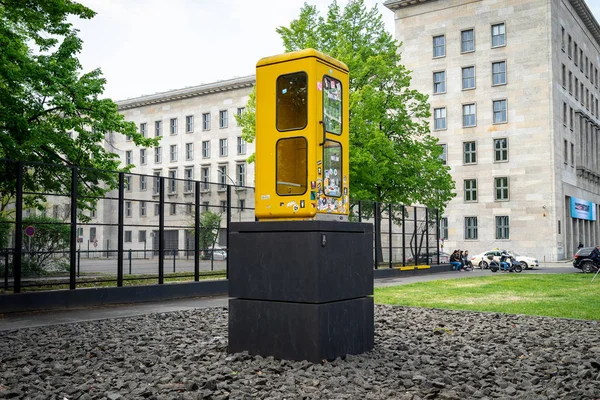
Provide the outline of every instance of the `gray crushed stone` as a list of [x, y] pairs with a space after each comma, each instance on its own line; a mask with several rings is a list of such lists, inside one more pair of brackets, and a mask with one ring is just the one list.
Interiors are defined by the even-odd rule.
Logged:
[[600, 399], [600, 325], [595, 321], [585, 321], [405, 307], [375, 306], [375, 349], [370, 352], [318, 364], [280, 360], [266, 357], [227, 353], [227, 308], [201, 309], [117, 319], [0, 332], [0, 399], [106, 399], [110, 400], [131, 399], [395, 399], [406, 400], [435, 399]]

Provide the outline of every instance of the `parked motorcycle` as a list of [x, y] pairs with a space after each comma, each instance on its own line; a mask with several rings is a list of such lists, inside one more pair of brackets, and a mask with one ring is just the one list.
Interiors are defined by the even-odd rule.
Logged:
[[[513, 257], [510, 257], [509, 261], [509, 265], [508, 272], [514, 272], [518, 273], [522, 272], [522, 267], [520, 263]], [[500, 263], [499, 263], [493, 259], [493, 256], [488, 256], [489, 261], [490, 260], [489, 264], [489, 268], [493, 273], [498, 272], [501, 268]]]

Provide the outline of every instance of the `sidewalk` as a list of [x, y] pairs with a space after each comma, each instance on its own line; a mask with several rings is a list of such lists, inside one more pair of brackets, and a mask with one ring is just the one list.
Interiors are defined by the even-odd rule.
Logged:
[[[223, 295], [218, 297], [187, 298], [160, 302], [128, 304], [108, 306], [85, 309], [78, 309], [55, 311], [0, 315], [0, 331], [80, 322], [116, 318], [124, 318], [154, 313], [163, 313], [200, 308], [223, 307], [228, 306], [228, 297]], [[374, 283], [375, 287], [391, 286], [436, 280], [454, 279], [472, 276], [484, 276], [492, 274], [489, 270], [482, 270], [476, 269], [470, 272], [446, 272], [427, 275], [400, 277], [381, 279], [375, 279]], [[526, 270], [523, 274], [536, 273], [574, 273], [578, 272], [571, 263], [557, 262], [555, 263], [547, 263], [533, 270]]]

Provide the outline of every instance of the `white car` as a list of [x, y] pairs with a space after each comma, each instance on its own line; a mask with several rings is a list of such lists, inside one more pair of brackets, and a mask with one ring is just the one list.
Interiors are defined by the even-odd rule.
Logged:
[[[488, 268], [490, 259], [489, 261], [488, 255], [492, 255], [494, 260], [499, 263], [501, 254], [502, 254], [503, 250], [490, 250], [483, 253], [478, 254], [471, 257], [471, 261], [474, 266], [478, 266], [482, 269]], [[537, 267], [539, 267], [539, 263], [537, 259], [531, 257], [520, 255], [512, 251], [508, 250], [507, 252], [513, 256], [521, 265], [522, 269], [527, 269]]]

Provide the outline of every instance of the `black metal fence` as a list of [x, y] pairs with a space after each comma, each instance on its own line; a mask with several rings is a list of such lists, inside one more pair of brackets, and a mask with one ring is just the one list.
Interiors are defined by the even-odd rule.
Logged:
[[[221, 176], [219, 182], [193, 179], [193, 171], [184, 170], [185, 177], [181, 178], [169, 170], [169, 177], [110, 171], [82, 170], [77, 167], [0, 160], [0, 169], [12, 184], [0, 186], [4, 200], [0, 213], [0, 260], [4, 291], [18, 293], [22, 291], [67, 287], [71, 289], [102, 283], [119, 286], [137, 281], [164, 284], [166, 279], [203, 279], [217, 275], [227, 277], [227, 255], [229, 223], [254, 221], [254, 188], [238, 185], [228, 176]], [[374, 224], [373, 260], [375, 268], [448, 262], [439, 251], [439, 217], [436, 212], [425, 208], [356, 200], [351, 205], [351, 220]], [[42, 170], [54, 172], [56, 177], [65, 181], [46, 184], [35, 180]], [[91, 186], [95, 172], [103, 172], [104, 180]]]

